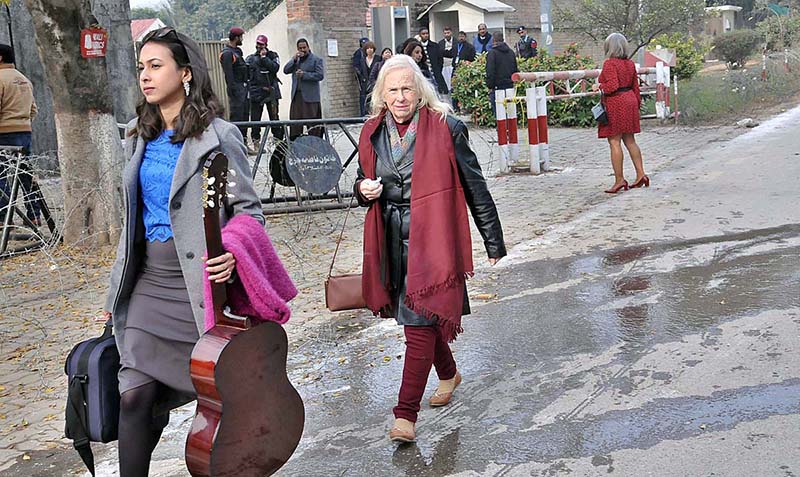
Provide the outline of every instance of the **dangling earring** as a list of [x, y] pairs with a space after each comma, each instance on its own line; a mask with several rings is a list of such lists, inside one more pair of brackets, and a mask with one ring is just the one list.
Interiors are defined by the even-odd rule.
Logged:
[[183, 84], [184, 90], [187, 97], [190, 95], [190, 89], [191, 91], [190, 82], [187, 80], [183, 82]]

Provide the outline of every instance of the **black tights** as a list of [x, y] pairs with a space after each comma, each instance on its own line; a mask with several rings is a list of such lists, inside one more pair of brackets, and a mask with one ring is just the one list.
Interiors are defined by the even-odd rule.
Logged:
[[120, 473], [120, 477], [147, 477], [152, 453], [158, 442], [162, 432], [168, 421], [168, 414], [154, 418], [153, 413], [154, 405], [162, 390], [162, 385], [154, 381], [127, 391], [121, 394], [119, 427], [118, 436]]

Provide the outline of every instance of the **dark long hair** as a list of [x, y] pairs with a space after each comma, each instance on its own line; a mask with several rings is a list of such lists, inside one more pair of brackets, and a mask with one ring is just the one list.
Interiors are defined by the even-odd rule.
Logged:
[[415, 39], [411, 38], [405, 42], [403, 46], [402, 53], [413, 58], [412, 54], [416, 47], [420, 48], [422, 52], [422, 57], [418, 64], [421, 70], [428, 71], [427, 61], [427, 57], [425, 49], [421, 43]]
[[[170, 28], [163, 28], [146, 37], [138, 51], [147, 43], [156, 42], [166, 46], [170, 51], [179, 68], [188, 67], [192, 73], [190, 84], [190, 91], [178, 115], [175, 125], [175, 132], [171, 139], [173, 143], [181, 142], [191, 137], [199, 137], [215, 118], [223, 114], [223, 107], [212, 89], [207, 65], [198, 46], [194, 41]], [[148, 103], [143, 95], [136, 109], [138, 117], [137, 126], [132, 130], [131, 135], [139, 135], [144, 141], [150, 141], [158, 137], [164, 129], [165, 125], [158, 105]]]

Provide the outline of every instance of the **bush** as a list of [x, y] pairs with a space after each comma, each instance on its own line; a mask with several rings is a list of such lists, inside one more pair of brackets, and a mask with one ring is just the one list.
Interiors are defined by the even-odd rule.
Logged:
[[735, 68], [744, 66], [746, 61], [756, 50], [759, 46], [763, 44], [763, 37], [753, 30], [737, 30], [717, 36], [713, 41], [713, 50], [721, 60], [725, 61], [729, 65]]
[[659, 45], [665, 48], [674, 49], [677, 56], [676, 67], [671, 71], [678, 76], [678, 78], [683, 80], [690, 79], [702, 69], [703, 62], [703, 58], [708, 51], [709, 47], [697, 41], [691, 36], [684, 33], [677, 33], [663, 34], [655, 38], [650, 45]]
[[[486, 55], [480, 55], [473, 64], [460, 64], [452, 80], [452, 95], [460, 104], [463, 109], [471, 113], [473, 122], [482, 126], [493, 126], [496, 121], [489, 99], [489, 91], [485, 83]], [[560, 54], [550, 55], [545, 51], [539, 50], [537, 57], [529, 59], [517, 59], [520, 72], [580, 70], [597, 67], [591, 58], [583, 57], [578, 53], [578, 45], [572, 44]], [[551, 125], [567, 127], [584, 127], [594, 124], [590, 108], [598, 99], [588, 97], [568, 100], [553, 101], [548, 103], [548, 120]], [[528, 84], [523, 82], [516, 85], [516, 96], [524, 96]], [[518, 117], [525, 117], [525, 103], [518, 103]], [[556, 87], [561, 86], [561, 82], [556, 82]], [[524, 125], [525, 121], [519, 123]]]
[[[782, 17], [771, 16], [757, 24], [756, 31], [764, 38], [766, 38], [767, 45], [767, 49], [773, 51], [782, 51], [784, 47], [800, 46], [800, 16]], [[783, 45], [780, 42], [782, 31], [784, 40]]]

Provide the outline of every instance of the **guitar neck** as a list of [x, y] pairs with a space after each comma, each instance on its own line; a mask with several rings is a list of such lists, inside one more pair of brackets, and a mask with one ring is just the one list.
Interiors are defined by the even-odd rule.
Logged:
[[[216, 257], [224, 253], [222, 242], [219, 213], [218, 209], [206, 209], [204, 213], [204, 224], [207, 253], [208, 258]], [[211, 285], [212, 299], [216, 325], [220, 325], [229, 320], [224, 315], [223, 310], [227, 303], [227, 285], [224, 283], [217, 283], [212, 280]]]
[[[205, 191], [203, 195], [204, 227], [208, 259], [217, 257], [225, 253], [222, 242], [222, 236], [220, 224], [220, 212], [224, 207], [227, 184], [227, 173], [228, 161], [226, 156], [219, 151], [211, 154], [204, 164]], [[246, 319], [241, 317], [230, 317], [225, 315], [227, 300], [227, 284], [211, 282], [212, 300], [216, 326], [228, 326], [242, 329], [246, 329], [249, 325]]]

